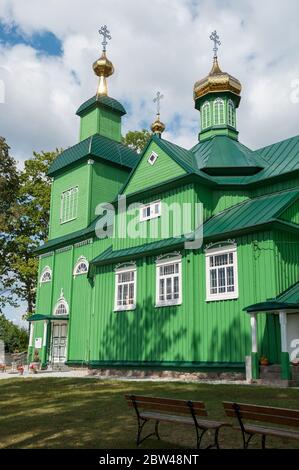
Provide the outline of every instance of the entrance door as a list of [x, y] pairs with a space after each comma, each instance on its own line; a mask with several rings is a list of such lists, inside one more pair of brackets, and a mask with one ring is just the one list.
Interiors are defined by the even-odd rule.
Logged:
[[52, 362], [57, 363], [64, 363], [66, 360], [66, 356], [67, 334], [67, 323], [54, 323], [52, 327], [53, 328], [52, 333]]

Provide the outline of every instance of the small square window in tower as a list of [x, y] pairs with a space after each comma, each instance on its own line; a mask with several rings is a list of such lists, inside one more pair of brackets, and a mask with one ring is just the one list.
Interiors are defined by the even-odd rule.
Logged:
[[152, 152], [149, 157], [148, 159], [148, 163], [151, 165], [154, 165], [158, 157], [158, 154], [154, 152]]

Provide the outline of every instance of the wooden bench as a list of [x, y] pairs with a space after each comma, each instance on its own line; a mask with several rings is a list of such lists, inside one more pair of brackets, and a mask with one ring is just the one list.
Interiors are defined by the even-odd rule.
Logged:
[[265, 406], [228, 402], [223, 402], [224, 409], [227, 416], [237, 418], [239, 425], [238, 427], [234, 427], [234, 429], [240, 429], [242, 433], [244, 449], [248, 448], [249, 442], [255, 434], [261, 435], [261, 444], [263, 449], [265, 449], [266, 441], [266, 436], [282, 437], [284, 438], [299, 439], [299, 432], [296, 430], [277, 427], [264, 426], [257, 424], [247, 423], [248, 420], [283, 425], [291, 427], [299, 427], [299, 410], [280, 408]]
[[[130, 408], [134, 408], [137, 418], [137, 431], [136, 444], [139, 445], [147, 438], [154, 435], [160, 440], [158, 428], [160, 422], [166, 422], [178, 424], [190, 425], [194, 426], [196, 431], [197, 447], [199, 449], [203, 437], [206, 432], [210, 430], [214, 431], [214, 443], [208, 446], [207, 448], [215, 447], [219, 449], [218, 435], [221, 427], [231, 425], [225, 422], [204, 419], [200, 418], [208, 415], [204, 402], [196, 401], [156, 397], [131, 395], [124, 395]], [[155, 430], [141, 439], [141, 435], [144, 425], [152, 420], [155, 421]]]

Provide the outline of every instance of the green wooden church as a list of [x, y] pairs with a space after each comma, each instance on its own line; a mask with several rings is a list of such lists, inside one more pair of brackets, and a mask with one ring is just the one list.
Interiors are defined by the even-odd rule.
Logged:
[[[47, 173], [52, 179], [49, 239], [38, 249], [39, 265], [36, 312], [30, 319], [29, 361], [38, 352], [43, 366], [60, 365], [111, 368], [204, 371], [245, 371], [245, 363], [251, 364], [249, 375], [254, 379], [259, 379], [261, 355], [279, 368], [282, 380], [289, 381], [299, 352], [299, 135], [253, 151], [238, 141], [237, 112], [240, 104], [241, 84], [237, 79], [220, 69], [217, 56], [218, 37], [215, 31], [210, 37], [214, 42], [214, 58], [211, 73], [194, 84], [194, 103], [200, 117], [200, 127], [192, 148], [186, 149], [162, 138], [165, 125], [160, 121], [160, 108], [151, 129], [153, 133], [141, 155], [122, 143], [121, 120], [126, 113], [122, 104], [108, 95], [106, 79], [115, 71], [106, 54], [108, 30], [103, 26], [103, 54], [92, 66], [99, 79], [97, 93], [81, 105], [77, 111], [80, 121], [79, 142], [59, 154]], [[181, 226], [177, 212], [168, 207], [181, 208], [183, 214], [189, 211], [191, 228], [187, 235]], [[197, 232], [202, 229], [202, 242], [190, 248]], [[196, 220], [196, 207], [201, 207], [202, 222], [199, 228]], [[157, 105], [162, 96], [157, 93]]]

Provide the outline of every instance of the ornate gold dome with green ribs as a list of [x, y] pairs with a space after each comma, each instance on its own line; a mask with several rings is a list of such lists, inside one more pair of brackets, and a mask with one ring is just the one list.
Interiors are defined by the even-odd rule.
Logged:
[[222, 72], [219, 66], [217, 57], [214, 57], [213, 65], [211, 70], [209, 74], [205, 77], [197, 81], [194, 86], [194, 90], [193, 95], [195, 100], [209, 93], [231, 92], [237, 95], [240, 95], [242, 88], [240, 81], [236, 78], [226, 72]]

